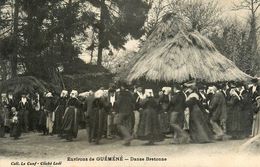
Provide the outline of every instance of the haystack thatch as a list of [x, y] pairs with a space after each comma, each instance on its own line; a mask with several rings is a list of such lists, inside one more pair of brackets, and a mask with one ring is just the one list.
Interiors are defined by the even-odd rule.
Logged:
[[192, 79], [209, 82], [234, 81], [244, 81], [252, 78], [237, 68], [234, 63], [219, 53], [212, 42], [198, 32], [190, 32], [185, 27], [183, 22], [178, 18], [172, 15], [167, 15], [148, 38], [145, 42], [143, 46], [137, 54], [136, 58], [133, 62], [132, 68], [128, 74], [127, 80], [131, 82], [132, 81], [144, 78], [149, 81], [161, 81], [168, 82], [172, 81], [179, 82], [183, 82]]
[[49, 86], [46, 82], [39, 80], [36, 78], [32, 76], [23, 76], [14, 78], [1, 82], [0, 83], [0, 93], [6, 93], [11, 92], [16, 95], [19, 94], [23, 93], [27, 93], [31, 94], [36, 92], [42, 93], [50, 88], [50, 84]]
[[91, 90], [89, 89], [95, 90], [99, 89], [101, 87], [108, 87], [108, 86], [110, 82], [111, 84], [113, 76], [111, 72], [104, 67], [91, 64], [87, 64], [83, 61], [82, 60], [77, 58], [72, 61], [67, 63], [68, 64], [64, 64], [64, 68], [63, 77], [65, 86], [67, 90], [77, 89], [80, 92]]

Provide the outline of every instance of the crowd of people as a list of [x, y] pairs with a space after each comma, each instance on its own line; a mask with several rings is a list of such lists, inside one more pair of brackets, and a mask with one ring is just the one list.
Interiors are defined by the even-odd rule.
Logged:
[[251, 84], [247, 84], [231, 82], [227, 83], [219, 83], [208, 85], [204, 85], [200, 83], [192, 82], [181, 84], [175, 83], [170, 87], [163, 87], [157, 94], [151, 89], [145, 89], [139, 85], [132, 88], [125, 83], [111, 84], [109, 89], [100, 88], [99, 90], [86, 92], [79, 95], [75, 89], [70, 92], [63, 90], [58, 98], [54, 92], [49, 91], [41, 95], [37, 92], [33, 94], [22, 93], [19, 98], [10, 92], [1, 94], [0, 113], [0, 137], [5, 137], [8, 132], [13, 139], [19, 139], [22, 133], [35, 132], [41, 132], [41, 135], [56, 135], [60, 138], [69, 141], [73, 141], [77, 136], [79, 128], [86, 128], [88, 141], [91, 143], [99, 144], [103, 138], [112, 139], [118, 137], [124, 140], [124, 145], [129, 146], [133, 139], [145, 140], [147, 145], [152, 145], [165, 139], [171, 137], [171, 144], [206, 143], [222, 140], [237, 139], [242, 139], [255, 136], [260, 133], [260, 88], [258, 79], [254, 78]]

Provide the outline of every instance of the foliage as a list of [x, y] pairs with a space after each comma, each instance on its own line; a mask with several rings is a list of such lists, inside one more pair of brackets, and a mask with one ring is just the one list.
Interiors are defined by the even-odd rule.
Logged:
[[144, 24], [147, 18], [148, 11], [150, 7], [148, 3], [142, 0], [98, 0], [92, 1], [94, 0], [87, 0], [99, 10], [100, 17], [96, 19], [93, 25], [96, 33], [98, 33], [98, 59], [97, 61], [98, 65], [102, 65], [102, 55], [103, 49], [110, 49], [112, 45], [112, 47], [116, 49], [124, 48], [124, 44], [128, 41], [127, 40], [126, 36], [131, 35], [133, 38], [138, 39], [145, 33], [144, 28]]

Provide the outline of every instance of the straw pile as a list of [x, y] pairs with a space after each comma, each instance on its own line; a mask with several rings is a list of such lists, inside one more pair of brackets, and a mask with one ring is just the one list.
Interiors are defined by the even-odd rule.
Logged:
[[0, 83], [0, 92], [3, 93], [11, 92], [16, 95], [16, 94], [27, 93], [32, 94], [36, 92], [42, 93], [45, 91], [47, 91], [50, 86], [50, 85], [43, 81], [39, 80], [36, 78], [32, 76], [20, 76], [22, 77], [18, 77], [7, 80]]
[[173, 81], [181, 83], [191, 79], [195, 79], [201, 81], [210, 82], [235, 81], [245, 81], [250, 79], [251, 77], [240, 70], [234, 63], [218, 52], [211, 41], [199, 33], [190, 31], [186, 29], [182, 21], [174, 15], [167, 15], [148, 38], [138, 53], [135, 60], [133, 60], [127, 79], [129, 82], [143, 78], [144, 78], [148, 81], [161, 81], [168, 82]]

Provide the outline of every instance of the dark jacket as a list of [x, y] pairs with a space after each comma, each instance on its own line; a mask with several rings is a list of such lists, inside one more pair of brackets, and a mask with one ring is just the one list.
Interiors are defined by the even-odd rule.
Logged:
[[173, 94], [169, 105], [169, 110], [167, 111], [172, 112], [183, 112], [185, 110], [186, 106], [186, 98], [183, 92], [181, 91]]
[[213, 121], [217, 121], [226, 120], [227, 118], [227, 107], [226, 102], [227, 104], [224, 94], [221, 92], [216, 92], [218, 93], [214, 94], [212, 100], [210, 101], [209, 108], [211, 116], [211, 118]]
[[117, 102], [117, 112], [120, 113], [131, 113], [134, 109], [135, 102], [133, 96], [129, 91], [125, 90], [121, 90], [118, 95]]

